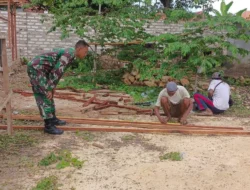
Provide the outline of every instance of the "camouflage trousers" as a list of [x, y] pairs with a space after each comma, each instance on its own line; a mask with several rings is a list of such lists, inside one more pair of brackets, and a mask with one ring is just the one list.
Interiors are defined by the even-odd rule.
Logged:
[[48, 99], [45, 93], [46, 93], [46, 85], [42, 84], [45, 82], [43, 81], [47, 81], [47, 77], [46, 79], [42, 78], [47, 76], [43, 76], [43, 74], [30, 67], [29, 66], [27, 71], [30, 78], [30, 82], [32, 86], [33, 93], [38, 107], [40, 114], [43, 119], [48, 119], [53, 118], [53, 117], [55, 114], [55, 104], [53, 99]]

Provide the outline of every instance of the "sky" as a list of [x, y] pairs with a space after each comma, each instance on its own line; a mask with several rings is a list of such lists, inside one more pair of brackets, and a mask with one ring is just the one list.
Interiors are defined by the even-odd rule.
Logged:
[[[229, 12], [234, 13], [238, 12], [240, 10], [247, 8], [247, 10], [250, 10], [250, 1], [248, 0], [233, 0], [233, 2], [233, 4], [229, 10]], [[214, 9], [219, 10], [220, 10], [220, 5], [221, 1], [217, 2], [216, 1], [213, 5]], [[225, 0], [226, 4], [227, 4], [232, 1], [232, 0]]]
[[[235, 13], [239, 11], [240, 10], [247, 8], [247, 10], [249, 10], [250, 12], [250, 1], [248, 0], [225, 0], [226, 4], [227, 4], [232, 1], [233, 1], [233, 5], [231, 7], [229, 11], [231, 13]], [[220, 1], [216, 1], [213, 5], [214, 9], [219, 10], [220, 10], [220, 6], [221, 0]], [[192, 10], [193, 11], [197, 12], [198, 11], [202, 11], [200, 10], [194, 10], [196, 9]], [[156, 0], [153, 0], [154, 3]], [[158, 1], [159, 3], [159, 0], [157, 0]]]

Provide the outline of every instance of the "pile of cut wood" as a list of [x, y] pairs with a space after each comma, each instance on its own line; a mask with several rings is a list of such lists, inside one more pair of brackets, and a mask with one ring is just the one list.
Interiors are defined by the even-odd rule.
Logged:
[[[115, 115], [122, 114], [126, 115], [135, 114], [151, 114], [151, 109], [145, 109], [132, 105], [133, 103], [133, 98], [129, 95], [125, 93], [109, 90], [104, 89], [102, 90], [93, 90], [86, 92], [79, 90], [78, 90], [71, 88], [61, 88], [63, 89], [58, 89], [55, 95], [54, 94], [54, 98], [63, 99], [72, 101], [81, 102], [83, 107], [81, 111], [83, 113], [85, 113], [93, 110], [98, 111], [99, 111], [100, 114], [105, 115]], [[18, 93], [24, 96], [32, 96], [34, 92], [30, 91], [25, 91], [16, 89], [12, 91], [15, 93]], [[65, 91], [69, 89], [74, 92]]]

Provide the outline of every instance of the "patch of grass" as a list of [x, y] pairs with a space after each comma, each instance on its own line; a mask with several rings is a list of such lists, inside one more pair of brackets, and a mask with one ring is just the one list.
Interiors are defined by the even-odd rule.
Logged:
[[137, 137], [133, 135], [125, 135], [121, 137], [121, 140], [126, 141], [130, 141], [135, 139]]
[[67, 150], [62, 150], [58, 152], [60, 153], [51, 153], [40, 161], [38, 165], [43, 166], [48, 166], [52, 164], [57, 163], [56, 166], [57, 169], [61, 169], [72, 166], [73, 167], [80, 169], [83, 165], [85, 161], [82, 161], [78, 160], [78, 158], [72, 156], [71, 152]]
[[76, 131], [75, 133], [76, 135], [84, 140], [89, 141], [93, 141], [95, 139], [95, 135], [93, 133], [86, 131]]
[[60, 161], [57, 165], [56, 168], [58, 169], [62, 169], [69, 166], [72, 166], [79, 169], [82, 168], [83, 164], [86, 161], [81, 161], [74, 157], [73, 158], [71, 152], [67, 151], [69, 150], [64, 150], [59, 152], [59, 156], [58, 157]]
[[56, 166], [57, 169], [63, 169], [70, 166], [70, 162], [69, 162], [65, 160], [61, 160]]
[[243, 101], [244, 97], [241, 97], [246, 95], [244, 94], [240, 96], [238, 95], [240, 94], [232, 93], [232, 98], [234, 102], [233, 106], [228, 109], [225, 113], [225, 115], [241, 117], [248, 117], [250, 114], [250, 109], [249, 109], [244, 105]]
[[71, 161], [72, 166], [79, 169], [82, 168], [84, 161], [81, 161], [76, 158], [72, 158]]
[[48, 166], [52, 164], [57, 162], [58, 159], [56, 155], [52, 152], [53, 153], [51, 153], [41, 160], [39, 163], [40, 166]]
[[37, 185], [36, 187], [32, 188], [32, 190], [58, 190], [58, 178], [55, 176], [48, 176], [50, 177], [46, 177], [40, 180]]
[[16, 133], [12, 136], [6, 135], [8, 134], [0, 135], [0, 152], [5, 150], [18, 149], [16, 148], [29, 147], [34, 146], [37, 142], [37, 138], [34, 137], [29, 134], [27, 134], [20, 132], [14, 132]]
[[160, 156], [160, 160], [167, 160], [176, 161], [180, 161], [184, 158], [182, 158], [182, 154], [178, 152], [169, 152], [171, 153], [167, 153], [162, 156]]

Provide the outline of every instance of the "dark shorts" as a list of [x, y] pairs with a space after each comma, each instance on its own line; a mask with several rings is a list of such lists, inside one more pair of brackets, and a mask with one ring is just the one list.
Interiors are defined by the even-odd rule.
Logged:
[[170, 102], [170, 115], [173, 117], [177, 117], [178, 118], [182, 116], [182, 108], [183, 100], [182, 100], [178, 103], [180, 104], [174, 104]]

